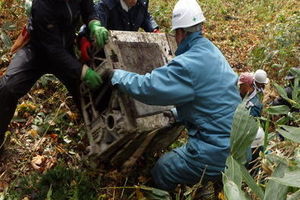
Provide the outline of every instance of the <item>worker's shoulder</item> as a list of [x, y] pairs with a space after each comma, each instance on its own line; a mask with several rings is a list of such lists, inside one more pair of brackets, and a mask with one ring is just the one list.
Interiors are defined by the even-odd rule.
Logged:
[[[108, 7], [110, 10], [117, 6], [119, 4], [120, 0], [102, 0], [96, 4], [96, 8], [98, 6], [104, 6], [104, 5]], [[138, 0], [138, 5], [140, 5], [144, 7], [147, 7], [148, 5], [148, 1], [146, 0]]]
[[109, 8], [110, 10], [112, 9], [118, 4], [119, 0], [102, 0], [99, 2], [95, 4], [96, 8], [99, 7], [105, 6]]
[[144, 7], [148, 7], [148, 1], [146, 0], [138, 0], [139, 4]]

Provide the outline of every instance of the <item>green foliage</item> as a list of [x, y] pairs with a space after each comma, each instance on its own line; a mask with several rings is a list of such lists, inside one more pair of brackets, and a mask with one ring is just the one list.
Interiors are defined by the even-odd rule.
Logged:
[[150, 187], [144, 186], [140, 186], [136, 188], [139, 189], [142, 191], [142, 196], [146, 197], [145, 198], [145, 199], [158, 200], [171, 200], [170, 194], [166, 191]]
[[[285, 89], [281, 86], [275, 83], [274, 85], [277, 90], [279, 94], [290, 106], [283, 105], [275, 106], [271, 106], [267, 109], [267, 113], [271, 115], [278, 115], [282, 117], [276, 121], [274, 123], [276, 127], [282, 125], [300, 125], [300, 113], [296, 110], [300, 110], [300, 88], [299, 84], [300, 76], [300, 69], [290, 69], [290, 73], [294, 75], [295, 79], [288, 85], [292, 88], [292, 95], [288, 96], [288, 95]], [[283, 129], [278, 129], [281, 130]], [[300, 140], [295, 140], [298, 141]]]
[[150, 8], [149, 10], [157, 23], [159, 24], [161, 30], [165, 32], [169, 32], [171, 27], [171, 25], [172, 11], [174, 6], [177, 1], [175, 0], [163, 1], [165, 0], [160, 0], [158, 1], [150, 1]]
[[[288, 187], [272, 180], [271, 180], [267, 183], [266, 188], [264, 200], [275, 200], [273, 199], [281, 200], [285, 200], [287, 195]], [[278, 177], [282, 176], [287, 168], [287, 165], [283, 163], [279, 163], [279, 164], [275, 170], [272, 175], [274, 177]]]
[[274, 181], [283, 185], [288, 186], [300, 188], [300, 169], [295, 169], [297, 170], [289, 171], [285, 172], [283, 176], [284, 177], [271, 177], [268, 179], [274, 180]]
[[[242, 182], [245, 182], [252, 191], [259, 199], [268, 200], [278, 199], [279, 200], [285, 200], [287, 197], [288, 191], [290, 187], [300, 187], [300, 172], [299, 168], [293, 169], [294, 168], [288, 169], [289, 162], [288, 160], [277, 156], [265, 156], [277, 166], [270, 179], [267, 183], [265, 193], [260, 186], [256, 184], [254, 180], [250, 175], [243, 165], [243, 159], [239, 159], [244, 156], [252, 141], [257, 129], [257, 124], [246, 109], [243, 102], [237, 109], [234, 117], [231, 138], [231, 155], [227, 159], [226, 164], [227, 168], [226, 168], [223, 176], [224, 190], [225, 195], [229, 200], [234, 199], [248, 199], [245, 193], [242, 189]], [[281, 126], [280, 133], [284, 131], [289, 133], [284, 133], [287, 137], [292, 139], [297, 142], [299, 138], [295, 132], [299, 133], [299, 128], [285, 126]], [[252, 134], [249, 128], [250, 124], [255, 131]], [[296, 192], [292, 197], [299, 196]], [[242, 137], [243, 133], [247, 136]], [[240, 121], [242, 117], [244, 121]]]
[[[269, 73], [274, 79], [278, 79], [282, 77], [287, 71], [290, 67], [294, 67], [299, 65], [299, 58], [300, 54], [298, 45], [300, 40], [300, 18], [299, 11], [295, 11], [295, 12], [288, 16], [284, 15], [283, 13], [276, 16], [275, 20], [271, 22], [266, 26], [264, 31], [267, 38], [259, 45], [255, 47], [252, 51], [250, 55], [250, 60], [249, 64], [257, 69], [261, 68], [266, 69]], [[268, 9], [270, 7], [265, 5], [264, 9]], [[267, 15], [267, 12], [261, 12], [265, 15]]]
[[232, 128], [231, 135], [231, 155], [227, 158], [226, 163], [227, 168], [225, 170], [223, 177], [224, 190], [225, 194], [228, 199], [248, 199], [245, 193], [241, 190], [243, 178], [245, 181], [256, 194], [258, 197], [262, 197], [263, 195], [261, 188], [255, 184], [255, 182], [244, 167], [243, 165], [246, 160], [246, 153], [256, 135], [258, 129], [258, 125], [254, 118], [250, 116], [249, 112], [245, 107], [245, 101], [239, 105], [234, 115]]
[[232, 200], [237, 199], [242, 200], [246, 200], [250, 198], [247, 198], [244, 192], [239, 188], [235, 182], [227, 178], [226, 174], [223, 178], [224, 190], [225, 196], [226, 194], [227, 199]]
[[277, 106], [273, 106], [268, 108], [267, 110], [269, 114], [273, 115], [277, 115], [288, 114], [290, 112], [290, 108], [288, 106], [284, 105], [281, 105]]
[[[16, 199], [21, 199], [26, 196], [38, 200], [68, 200], [66, 199], [75, 200], [95, 200], [97, 195], [95, 187], [98, 185], [92, 178], [87, 176], [87, 174], [75, 169], [68, 169], [63, 166], [58, 166], [43, 175], [39, 174], [34, 174], [23, 178], [15, 185], [10, 188], [5, 200]], [[89, 184], [92, 182], [94, 184]]]
[[242, 174], [240, 168], [239, 163], [235, 161], [235, 159], [231, 156], [230, 155], [226, 161], [226, 167], [225, 172], [227, 179], [231, 180], [239, 187], [237, 188], [241, 188], [242, 184]]
[[239, 105], [235, 112], [233, 120], [232, 128], [231, 133], [231, 154], [234, 159], [241, 163], [245, 163], [246, 161], [246, 153], [255, 137], [258, 129], [258, 124], [255, 119], [251, 116], [250, 116], [249, 112], [245, 107], [245, 102], [243, 102], [243, 103]]
[[243, 177], [243, 180], [247, 185], [253, 192], [258, 198], [263, 199], [264, 195], [264, 191], [262, 189], [254, 180], [247, 170], [244, 166], [245, 165], [240, 165], [240, 169]]
[[300, 128], [296, 127], [289, 126], [283, 125], [281, 125], [276, 131], [282, 135], [286, 138], [292, 140], [292, 141], [300, 143]]

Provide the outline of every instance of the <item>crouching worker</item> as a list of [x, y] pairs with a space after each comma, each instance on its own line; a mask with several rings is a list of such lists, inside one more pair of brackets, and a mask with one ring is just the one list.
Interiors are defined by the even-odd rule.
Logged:
[[105, 73], [105, 77], [111, 77], [111, 83], [121, 91], [146, 104], [159, 105], [175, 105], [177, 111], [178, 119], [183, 122], [188, 130], [189, 137], [187, 144], [172, 151], [166, 154], [158, 160], [152, 171], [152, 176], [157, 188], [169, 191], [174, 190], [178, 184], [192, 185], [198, 183], [203, 173], [206, 180], [215, 179], [219, 179], [225, 166], [225, 160], [229, 154], [230, 146], [230, 134], [233, 116], [236, 108], [241, 100], [237, 87], [237, 76], [233, 71], [223, 55], [218, 48], [202, 35], [201, 31], [202, 23], [205, 19], [201, 9], [196, 0], [179, 0], [176, 5], [173, 11], [172, 28], [175, 32], [176, 41], [178, 45], [175, 58], [164, 66], [155, 69], [150, 73], [142, 75], [122, 70], [116, 70], [109, 73]]
[[32, 29], [30, 33], [30, 40], [25, 46], [19, 49], [8, 67], [5, 75], [0, 80], [0, 143], [2, 143], [4, 135], [13, 116], [19, 98], [26, 94], [40, 77], [47, 73], [54, 74], [67, 88], [73, 97], [76, 104], [80, 106], [79, 86], [82, 79], [91, 89], [97, 88], [102, 83], [99, 75], [85, 65], [83, 66], [76, 58], [73, 51], [73, 47], [75, 35], [75, 29], [79, 22], [80, 17], [82, 17], [83, 22], [88, 25], [91, 35], [95, 40], [99, 47], [103, 47], [108, 37], [108, 32], [100, 23], [95, 16], [93, 0], [34, 0], [32, 5], [31, 14]]

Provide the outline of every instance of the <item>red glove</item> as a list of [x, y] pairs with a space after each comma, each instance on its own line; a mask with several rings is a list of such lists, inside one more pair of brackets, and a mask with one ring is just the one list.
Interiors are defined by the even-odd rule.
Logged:
[[23, 33], [21, 33], [24, 38], [24, 40], [28, 40], [30, 35], [29, 34], [28, 29], [27, 31], [26, 25], [24, 28], [23, 26], [22, 32]]
[[86, 37], [82, 37], [80, 40], [80, 45], [81, 57], [83, 61], [89, 61], [91, 59], [89, 55], [90, 47], [91, 47], [91, 43]]
[[160, 30], [159, 29], [155, 29], [154, 28], [153, 33], [160, 33]]

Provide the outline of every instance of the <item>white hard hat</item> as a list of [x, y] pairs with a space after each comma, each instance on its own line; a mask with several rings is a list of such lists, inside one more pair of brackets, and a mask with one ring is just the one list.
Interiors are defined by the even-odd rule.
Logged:
[[263, 70], [260, 69], [258, 70], [254, 73], [254, 78], [256, 82], [261, 83], [267, 84], [269, 82], [269, 78], [267, 78], [267, 73]]
[[179, 0], [176, 4], [173, 10], [172, 21], [172, 30], [174, 30], [180, 28], [186, 28], [191, 27], [205, 21], [205, 18], [203, 14], [202, 10], [200, 6], [197, 2], [196, 0]]

